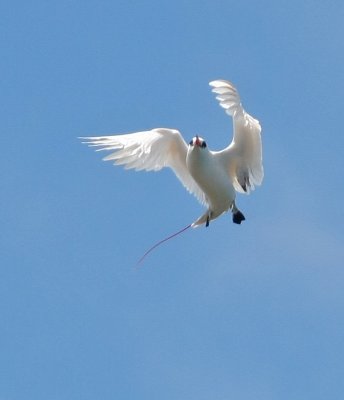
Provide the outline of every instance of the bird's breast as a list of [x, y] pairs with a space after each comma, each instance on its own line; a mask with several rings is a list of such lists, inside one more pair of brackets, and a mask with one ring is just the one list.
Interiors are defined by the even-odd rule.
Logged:
[[207, 150], [195, 148], [188, 152], [186, 161], [189, 172], [198, 185], [205, 194], [211, 208], [214, 209], [220, 209], [227, 210], [232, 204], [235, 198], [235, 190], [224, 167], [220, 164], [214, 155]]

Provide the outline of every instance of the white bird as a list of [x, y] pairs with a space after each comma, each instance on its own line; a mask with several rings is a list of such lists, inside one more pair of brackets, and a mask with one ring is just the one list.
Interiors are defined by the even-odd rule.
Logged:
[[114, 151], [103, 159], [112, 162], [116, 165], [122, 165], [127, 169], [154, 171], [167, 167], [171, 168], [187, 190], [196, 196], [199, 201], [207, 207], [207, 211], [189, 226], [197, 227], [203, 224], [208, 227], [210, 221], [230, 210], [232, 214], [233, 222], [239, 224], [245, 219], [244, 215], [237, 207], [235, 201], [237, 192], [249, 194], [254, 187], [261, 184], [263, 179], [261, 128], [259, 122], [251, 116], [243, 109], [239, 95], [233, 84], [225, 80], [216, 80], [209, 83], [220, 104], [233, 119], [233, 138], [229, 146], [220, 151], [213, 151], [209, 149], [204, 139], [197, 135], [187, 144], [178, 130], [165, 128], [161, 128], [129, 134], [82, 138], [89, 146], [96, 147], [98, 151]]

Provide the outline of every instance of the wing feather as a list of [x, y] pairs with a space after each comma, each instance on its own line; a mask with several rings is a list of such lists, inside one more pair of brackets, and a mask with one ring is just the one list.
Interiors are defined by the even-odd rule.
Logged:
[[225, 110], [227, 114], [233, 118], [233, 139], [230, 145], [223, 150], [215, 153], [221, 160], [226, 165], [228, 173], [232, 180], [235, 188], [238, 192], [248, 193], [262, 183], [264, 175], [262, 159], [261, 127], [258, 121], [247, 113], [242, 106], [239, 94], [234, 86], [231, 82], [223, 80], [216, 80], [209, 83], [213, 87], [212, 91], [217, 95], [216, 98]]
[[208, 204], [204, 194], [192, 177], [189, 172], [186, 165], [187, 145], [178, 130], [163, 128], [158, 128], [152, 130], [120, 135], [85, 137], [80, 138], [89, 146], [96, 148], [96, 151], [113, 151], [102, 160], [111, 161], [116, 165], [122, 165], [126, 169], [130, 169], [152, 171], [157, 171], [165, 167], [171, 168], [178, 178], [189, 192], [195, 195], [198, 200], [203, 204]]

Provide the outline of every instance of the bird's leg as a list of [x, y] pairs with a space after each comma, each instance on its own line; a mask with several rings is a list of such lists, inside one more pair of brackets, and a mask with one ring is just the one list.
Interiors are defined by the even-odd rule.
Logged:
[[233, 202], [231, 210], [232, 212], [232, 217], [233, 223], [240, 224], [241, 224], [241, 222], [245, 220], [245, 217], [241, 212], [236, 206], [235, 202]]
[[211, 217], [212, 219], [213, 212], [211, 211], [210, 210], [207, 216], [206, 223], [206, 225], [204, 226], [208, 227], [210, 222]]

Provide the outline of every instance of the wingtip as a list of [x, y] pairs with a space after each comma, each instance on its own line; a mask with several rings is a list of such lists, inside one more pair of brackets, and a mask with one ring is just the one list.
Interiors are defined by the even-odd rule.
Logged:
[[214, 80], [209, 82], [209, 86], [214, 87], [216, 87], [217, 86], [219, 81], [222, 81], [218, 79]]
[[84, 144], [89, 144], [90, 142], [89, 143], [89, 138], [87, 137], [77, 137], [78, 140], [81, 140], [81, 143]]
[[222, 79], [217, 79], [210, 82], [209, 83], [210, 86], [215, 88], [220, 87], [225, 85], [226, 86], [234, 87], [234, 86], [230, 81]]
[[81, 143], [84, 144], [88, 145], [89, 146], [93, 146], [94, 144], [94, 139], [91, 137], [78, 137], [77, 139], [81, 140]]

